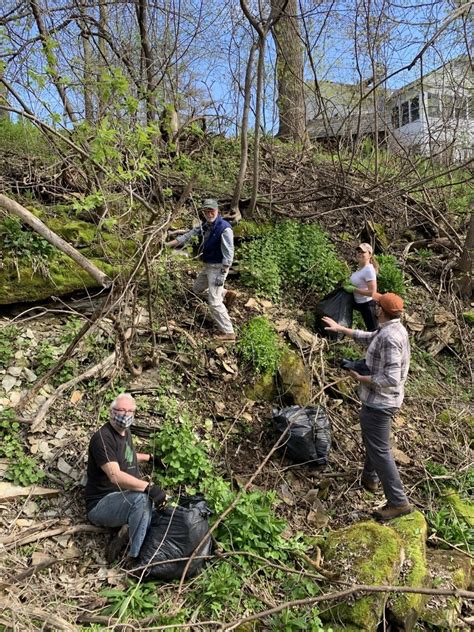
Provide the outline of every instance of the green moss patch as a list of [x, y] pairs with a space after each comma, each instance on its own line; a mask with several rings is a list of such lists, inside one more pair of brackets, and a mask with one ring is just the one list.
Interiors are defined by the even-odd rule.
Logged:
[[272, 402], [276, 396], [276, 388], [273, 373], [265, 373], [258, 378], [254, 384], [245, 390], [246, 397], [254, 401], [263, 401]]
[[287, 403], [303, 406], [309, 405], [311, 398], [311, 374], [305, 366], [301, 358], [296, 352], [286, 349], [280, 360], [278, 367], [279, 383], [282, 398], [289, 401]]
[[67, 220], [56, 218], [47, 221], [48, 227], [53, 231], [71, 244], [76, 247], [87, 246], [95, 239], [97, 232], [97, 227], [84, 221], [67, 219]]
[[[372, 522], [362, 522], [343, 529], [330, 533], [323, 548], [326, 561], [332, 572], [340, 573], [340, 577], [346, 582], [374, 585], [392, 584], [396, 583], [400, 569], [403, 548], [401, 538], [392, 528]], [[343, 603], [329, 608], [327, 612], [321, 614], [321, 618], [344, 626], [345, 630], [352, 626], [359, 629], [373, 632], [381, 619], [387, 595], [379, 593], [362, 597], [352, 604]]]
[[[416, 511], [391, 522], [391, 526], [399, 535], [403, 543], [405, 557], [400, 576], [400, 585], [416, 588], [423, 587], [427, 585], [429, 575], [426, 560], [427, 524], [422, 512]], [[396, 594], [390, 601], [389, 606], [391, 613], [401, 630], [411, 630], [423, 607], [427, 597], [423, 594]]]
[[[43, 300], [52, 296], [66, 295], [74, 291], [98, 286], [97, 282], [85, 271], [64, 255], [60, 255], [50, 262], [48, 270], [49, 277], [45, 278], [28, 267], [20, 267], [20, 279], [14, 270], [1, 270], [0, 275], [0, 304], [12, 304], [18, 302], [33, 302]], [[109, 276], [115, 276], [117, 271], [114, 267], [100, 260], [92, 260], [93, 263]]]

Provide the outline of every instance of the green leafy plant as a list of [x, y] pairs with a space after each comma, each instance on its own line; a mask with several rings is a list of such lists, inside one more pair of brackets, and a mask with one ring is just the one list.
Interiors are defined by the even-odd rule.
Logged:
[[232, 612], [237, 611], [242, 598], [241, 592], [242, 592], [243, 577], [234, 566], [226, 562], [221, 562], [205, 569], [197, 581], [197, 589], [198, 603], [211, 616], [219, 617], [224, 610]]
[[264, 316], [257, 316], [248, 322], [242, 329], [241, 335], [237, 345], [238, 350], [242, 357], [243, 361], [251, 365], [254, 371], [259, 374], [268, 373], [275, 373], [280, 359], [283, 352], [283, 343], [278, 335]]
[[474, 553], [474, 532], [471, 525], [456, 514], [455, 510], [451, 507], [444, 507], [437, 511], [433, 511], [428, 514], [428, 521], [433, 531], [441, 538], [449, 544], [457, 546], [466, 550], [470, 553]]
[[380, 268], [377, 277], [377, 286], [379, 292], [392, 292], [403, 297], [406, 293], [406, 286], [403, 272], [400, 268], [397, 259], [392, 255], [379, 255], [377, 258]]
[[0, 244], [6, 253], [7, 251], [10, 259], [17, 272], [18, 278], [20, 278], [20, 264], [30, 266], [33, 272], [38, 272], [44, 276], [48, 275], [48, 263], [56, 256], [57, 252], [55, 248], [48, 242], [33, 231], [23, 226], [21, 220], [14, 216], [9, 216], [4, 219], [0, 226]]
[[186, 414], [181, 410], [177, 400], [166, 398], [167, 416], [159, 432], [155, 434], [152, 440], [151, 451], [158, 452], [166, 466], [166, 471], [163, 475], [159, 472], [155, 473], [157, 480], [162, 484], [167, 486], [194, 485], [211, 474], [212, 468], [211, 463], [203, 447], [199, 442], [190, 422]]
[[13, 325], [9, 325], [0, 330], [0, 368], [7, 368], [9, 365], [11, 360], [14, 356], [15, 352], [15, 343], [19, 333], [19, 329]]
[[16, 421], [15, 412], [11, 409], [6, 409], [1, 412], [0, 423], [0, 456], [6, 457], [9, 461], [7, 469], [4, 475], [6, 479], [11, 481], [16, 485], [26, 486], [31, 484], [40, 482], [44, 477], [44, 472], [40, 469], [36, 460], [26, 455], [20, 438], [20, 424]]
[[247, 243], [242, 246], [240, 267], [243, 282], [256, 290], [258, 294], [272, 298], [278, 299], [283, 291], [287, 293], [300, 289], [308, 289], [323, 294], [328, 292], [348, 275], [347, 265], [338, 259], [334, 247], [326, 233], [319, 227], [313, 224], [306, 225], [292, 220], [277, 223], [273, 230]]
[[421, 248], [417, 251], [416, 256], [417, 254], [418, 265], [422, 268], [428, 268], [430, 264], [430, 260], [431, 260], [433, 256], [433, 252], [431, 250], [423, 248]]
[[39, 467], [37, 460], [22, 453], [17, 453], [14, 460], [11, 461], [5, 474], [5, 479], [12, 481], [14, 485], [26, 486], [40, 482], [44, 479], [45, 473]]
[[141, 619], [153, 613], [157, 608], [160, 602], [160, 597], [155, 585], [146, 583], [139, 584], [129, 581], [127, 588], [125, 590], [115, 589], [105, 589], [100, 591], [100, 595], [107, 598], [109, 604], [103, 611], [104, 615], [128, 619]]

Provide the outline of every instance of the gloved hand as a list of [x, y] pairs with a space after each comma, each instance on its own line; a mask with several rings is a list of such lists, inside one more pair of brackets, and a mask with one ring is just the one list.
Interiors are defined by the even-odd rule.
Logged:
[[156, 509], [162, 509], [166, 504], [166, 495], [164, 491], [159, 487], [150, 483], [145, 489], [143, 493], [146, 493], [153, 503]]
[[355, 286], [350, 283], [348, 283], [343, 286], [343, 288], [344, 290], [349, 293], [353, 293], [355, 289], [358, 289]]
[[226, 277], [227, 272], [227, 268], [222, 268], [219, 275], [217, 275], [215, 281], [215, 285], [216, 287], [220, 287], [224, 285]]
[[149, 460], [148, 462], [153, 468], [166, 469], [166, 465], [158, 455], [150, 454], [149, 456]]

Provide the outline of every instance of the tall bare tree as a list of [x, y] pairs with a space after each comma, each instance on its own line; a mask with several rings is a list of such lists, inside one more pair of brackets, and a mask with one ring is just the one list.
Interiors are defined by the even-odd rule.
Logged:
[[282, 139], [303, 142], [307, 139], [306, 128], [306, 113], [303, 78], [304, 64], [304, 49], [300, 33], [300, 26], [297, 15], [298, 11], [297, 0], [271, 0], [273, 12], [281, 15], [272, 28], [272, 33], [276, 48], [276, 69], [278, 93], [277, 102], [279, 113], [279, 124], [278, 137]]

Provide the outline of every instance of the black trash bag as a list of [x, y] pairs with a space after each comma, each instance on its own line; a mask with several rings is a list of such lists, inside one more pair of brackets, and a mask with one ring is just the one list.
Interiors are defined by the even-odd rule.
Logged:
[[325, 408], [318, 406], [301, 407], [296, 405], [273, 411], [273, 418], [277, 431], [282, 434], [290, 427], [281, 448], [289, 458], [297, 462], [311, 462], [315, 465], [323, 465], [327, 463], [331, 442], [331, 423]]
[[342, 288], [337, 288], [323, 298], [316, 306], [315, 318], [316, 326], [316, 330], [323, 336], [338, 340], [342, 338], [343, 334], [332, 332], [325, 331], [325, 326], [321, 319], [324, 316], [328, 316], [341, 325], [350, 328], [352, 325], [354, 299], [352, 294], [346, 291]]
[[360, 375], [370, 375], [371, 371], [367, 365], [365, 359], [359, 359], [355, 360], [343, 359], [340, 364], [340, 368], [347, 370], [352, 370], [356, 371]]
[[[208, 518], [212, 513], [203, 497], [203, 495], [180, 498], [179, 505], [175, 506], [169, 506], [158, 512], [153, 512], [151, 523], [137, 559], [137, 568], [150, 565], [143, 574], [143, 569], [132, 572], [135, 576], [147, 579], [161, 579], [166, 580], [177, 579], [181, 577], [188, 560], [164, 564], [154, 565], [158, 562], [189, 557], [205, 536], [209, 529]], [[185, 577], [193, 577], [201, 570], [205, 560], [201, 559], [194, 559], [191, 563]], [[210, 555], [211, 547], [211, 540], [209, 536], [195, 555], [200, 556]]]

